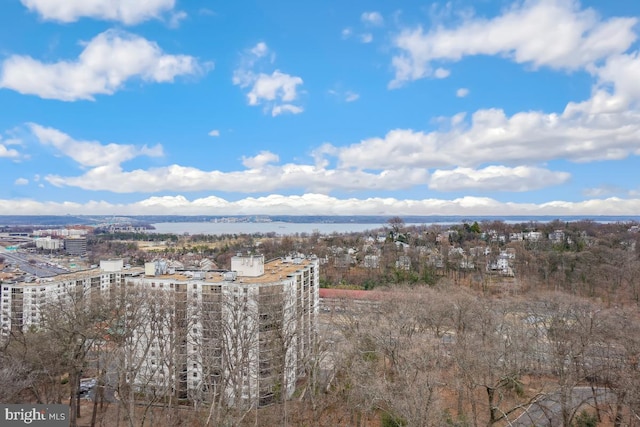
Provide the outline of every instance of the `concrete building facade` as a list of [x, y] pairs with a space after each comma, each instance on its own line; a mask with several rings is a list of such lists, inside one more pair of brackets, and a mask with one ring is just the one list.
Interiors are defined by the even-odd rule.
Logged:
[[181, 399], [208, 400], [220, 398], [229, 404], [245, 406], [262, 406], [284, 397], [289, 398], [295, 390], [296, 382], [305, 371], [305, 364], [317, 345], [317, 319], [319, 311], [319, 275], [318, 260], [303, 258], [276, 259], [265, 263], [263, 256], [236, 256], [231, 259], [232, 270], [212, 272], [175, 271], [158, 268], [161, 264], [147, 265], [145, 269], [124, 269], [121, 260], [101, 261], [101, 268], [80, 273], [60, 275], [47, 282], [2, 285], [2, 335], [39, 326], [40, 311], [48, 301], [66, 297], [71, 293], [115, 295], [118, 289], [136, 295], [137, 302], [128, 304], [131, 318], [134, 310], [138, 320], [130, 329], [125, 345], [128, 362], [127, 381], [141, 393], [172, 394]]
[[87, 251], [87, 241], [86, 237], [75, 237], [71, 238], [64, 238], [64, 248], [66, 253], [70, 255], [75, 255], [79, 256], [86, 255]]

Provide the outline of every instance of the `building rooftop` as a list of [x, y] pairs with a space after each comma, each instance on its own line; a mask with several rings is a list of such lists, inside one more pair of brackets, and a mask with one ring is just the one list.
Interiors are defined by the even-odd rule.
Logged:
[[[298, 261], [279, 259], [274, 259], [264, 264], [264, 274], [260, 276], [254, 277], [242, 276], [238, 275], [236, 281], [237, 282], [249, 284], [268, 283], [272, 283], [277, 282], [283, 279], [299, 270], [311, 265], [310, 259], [302, 259]], [[194, 275], [187, 272], [179, 272], [172, 274], [167, 274], [145, 277], [154, 277], [160, 280], [165, 280], [186, 281], [194, 279]], [[221, 283], [226, 281], [224, 277], [224, 272], [206, 272], [203, 281], [209, 283]]]
[[[264, 265], [264, 274], [256, 277], [250, 277], [238, 275], [235, 281], [239, 283], [253, 284], [264, 283], [274, 283], [284, 279], [298, 270], [304, 269], [313, 263], [310, 259], [295, 258], [297, 259], [276, 259], [268, 261]], [[214, 272], [187, 271], [170, 274], [164, 274], [152, 276], [148, 275], [144, 276], [144, 269], [135, 267], [134, 268], [126, 269], [119, 271], [132, 276], [143, 276], [149, 279], [153, 277], [159, 280], [173, 280], [178, 282], [183, 281], [198, 280], [197, 274], [203, 274], [202, 281], [209, 283], [221, 283], [226, 281], [222, 271]], [[84, 279], [99, 276], [105, 273], [99, 268], [85, 270], [61, 274], [53, 277], [34, 280], [33, 282], [22, 282], [11, 286], [22, 286], [26, 287], [39, 286], [51, 283]]]

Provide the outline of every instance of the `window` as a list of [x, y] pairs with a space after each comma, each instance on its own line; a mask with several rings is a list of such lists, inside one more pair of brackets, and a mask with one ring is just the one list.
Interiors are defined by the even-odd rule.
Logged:
[[193, 377], [198, 377], [198, 373], [196, 372], [194, 372], [193, 375]]

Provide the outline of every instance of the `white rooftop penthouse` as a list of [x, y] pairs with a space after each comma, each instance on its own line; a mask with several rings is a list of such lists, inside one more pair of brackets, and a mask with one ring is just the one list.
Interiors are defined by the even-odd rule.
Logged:
[[255, 255], [243, 256], [239, 254], [231, 258], [231, 271], [237, 272], [237, 275], [243, 277], [259, 277], [264, 275], [264, 255]]

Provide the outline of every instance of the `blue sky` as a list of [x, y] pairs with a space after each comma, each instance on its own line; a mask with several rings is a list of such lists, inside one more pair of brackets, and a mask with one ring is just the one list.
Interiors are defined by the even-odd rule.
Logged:
[[5, 0], [0, 10], [0, 214], [348, 214], [429, 215], [637, 215], [640, 211], [640, 23], [640, 2], [550, 0], [417, 2], [357, 1], [268, 1], [218, 2], [191, 0]]

